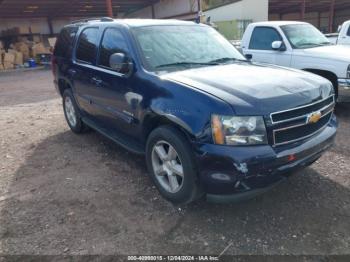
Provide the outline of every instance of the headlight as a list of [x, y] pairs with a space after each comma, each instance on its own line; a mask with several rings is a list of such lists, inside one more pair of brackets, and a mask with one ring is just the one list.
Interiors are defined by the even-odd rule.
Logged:
[[265, 124], [263, 118], [259, 116], [240, 117], [236, 116], [235, 117], [229, 116], [212, 115], [211, 123], [212, 127], [212, 131], [213, 137], [215, 144], [228, 145], [256, 145], [267, 144], [267, 138]]

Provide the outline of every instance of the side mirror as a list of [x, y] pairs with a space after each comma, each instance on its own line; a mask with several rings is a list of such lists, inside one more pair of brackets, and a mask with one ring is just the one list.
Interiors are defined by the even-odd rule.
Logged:
[[276, 51], [286, 51], [286, 48], [284, 43], [282, 42], [284, 41], [275, 41], [273, 42], [272, 43], [272, 49]]
[[115, 71], [122, 74], [126, 75], [130, 75], [133, 69], [133, 64], [127, 57], [124, 53], [116, 53], [111, 55], [109, 60], [110, 68]]

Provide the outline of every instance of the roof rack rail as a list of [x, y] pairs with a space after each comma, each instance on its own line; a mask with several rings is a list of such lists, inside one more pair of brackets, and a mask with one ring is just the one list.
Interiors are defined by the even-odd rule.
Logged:
[[72, 21], [72, 24], [83, 23], [89, 22], [90, 21], [94, 21], [109, 22], [113, 22], [114, 20], [113, 18], [107, 17], [95, 17], [93, 18], [88, 18]]

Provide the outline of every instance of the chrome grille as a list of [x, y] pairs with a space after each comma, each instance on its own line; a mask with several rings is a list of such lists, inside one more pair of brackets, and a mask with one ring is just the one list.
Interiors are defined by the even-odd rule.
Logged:
[[[276, 146], [290, 143], [305, 139], [312, 136], [319, 132], [325, 127], [327, 126], [332, 117], [335, 103], [334, 95], [320, 101], [307, 105], [283, 111], [272, 113], [270, 117], [272, 125], [272, 132], [273, 144]], [[314, 123], [310, 122], [310, 118], [313, 114], [317, 114], [320, 119]]]

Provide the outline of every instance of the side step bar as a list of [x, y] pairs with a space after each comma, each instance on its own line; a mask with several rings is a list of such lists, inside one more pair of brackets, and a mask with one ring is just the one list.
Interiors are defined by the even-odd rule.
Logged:
[[131, 152], [136, 154], [143, 155], [145, 154], [145, 150], [143, 146], [132, 139], [126, 135], [116, 131], [112, 132], [105, 130], [105, 129], [98, 126], [91, 120], [83, 116], [82, 120], [85, 124], [100, 133], [119, 145]]

